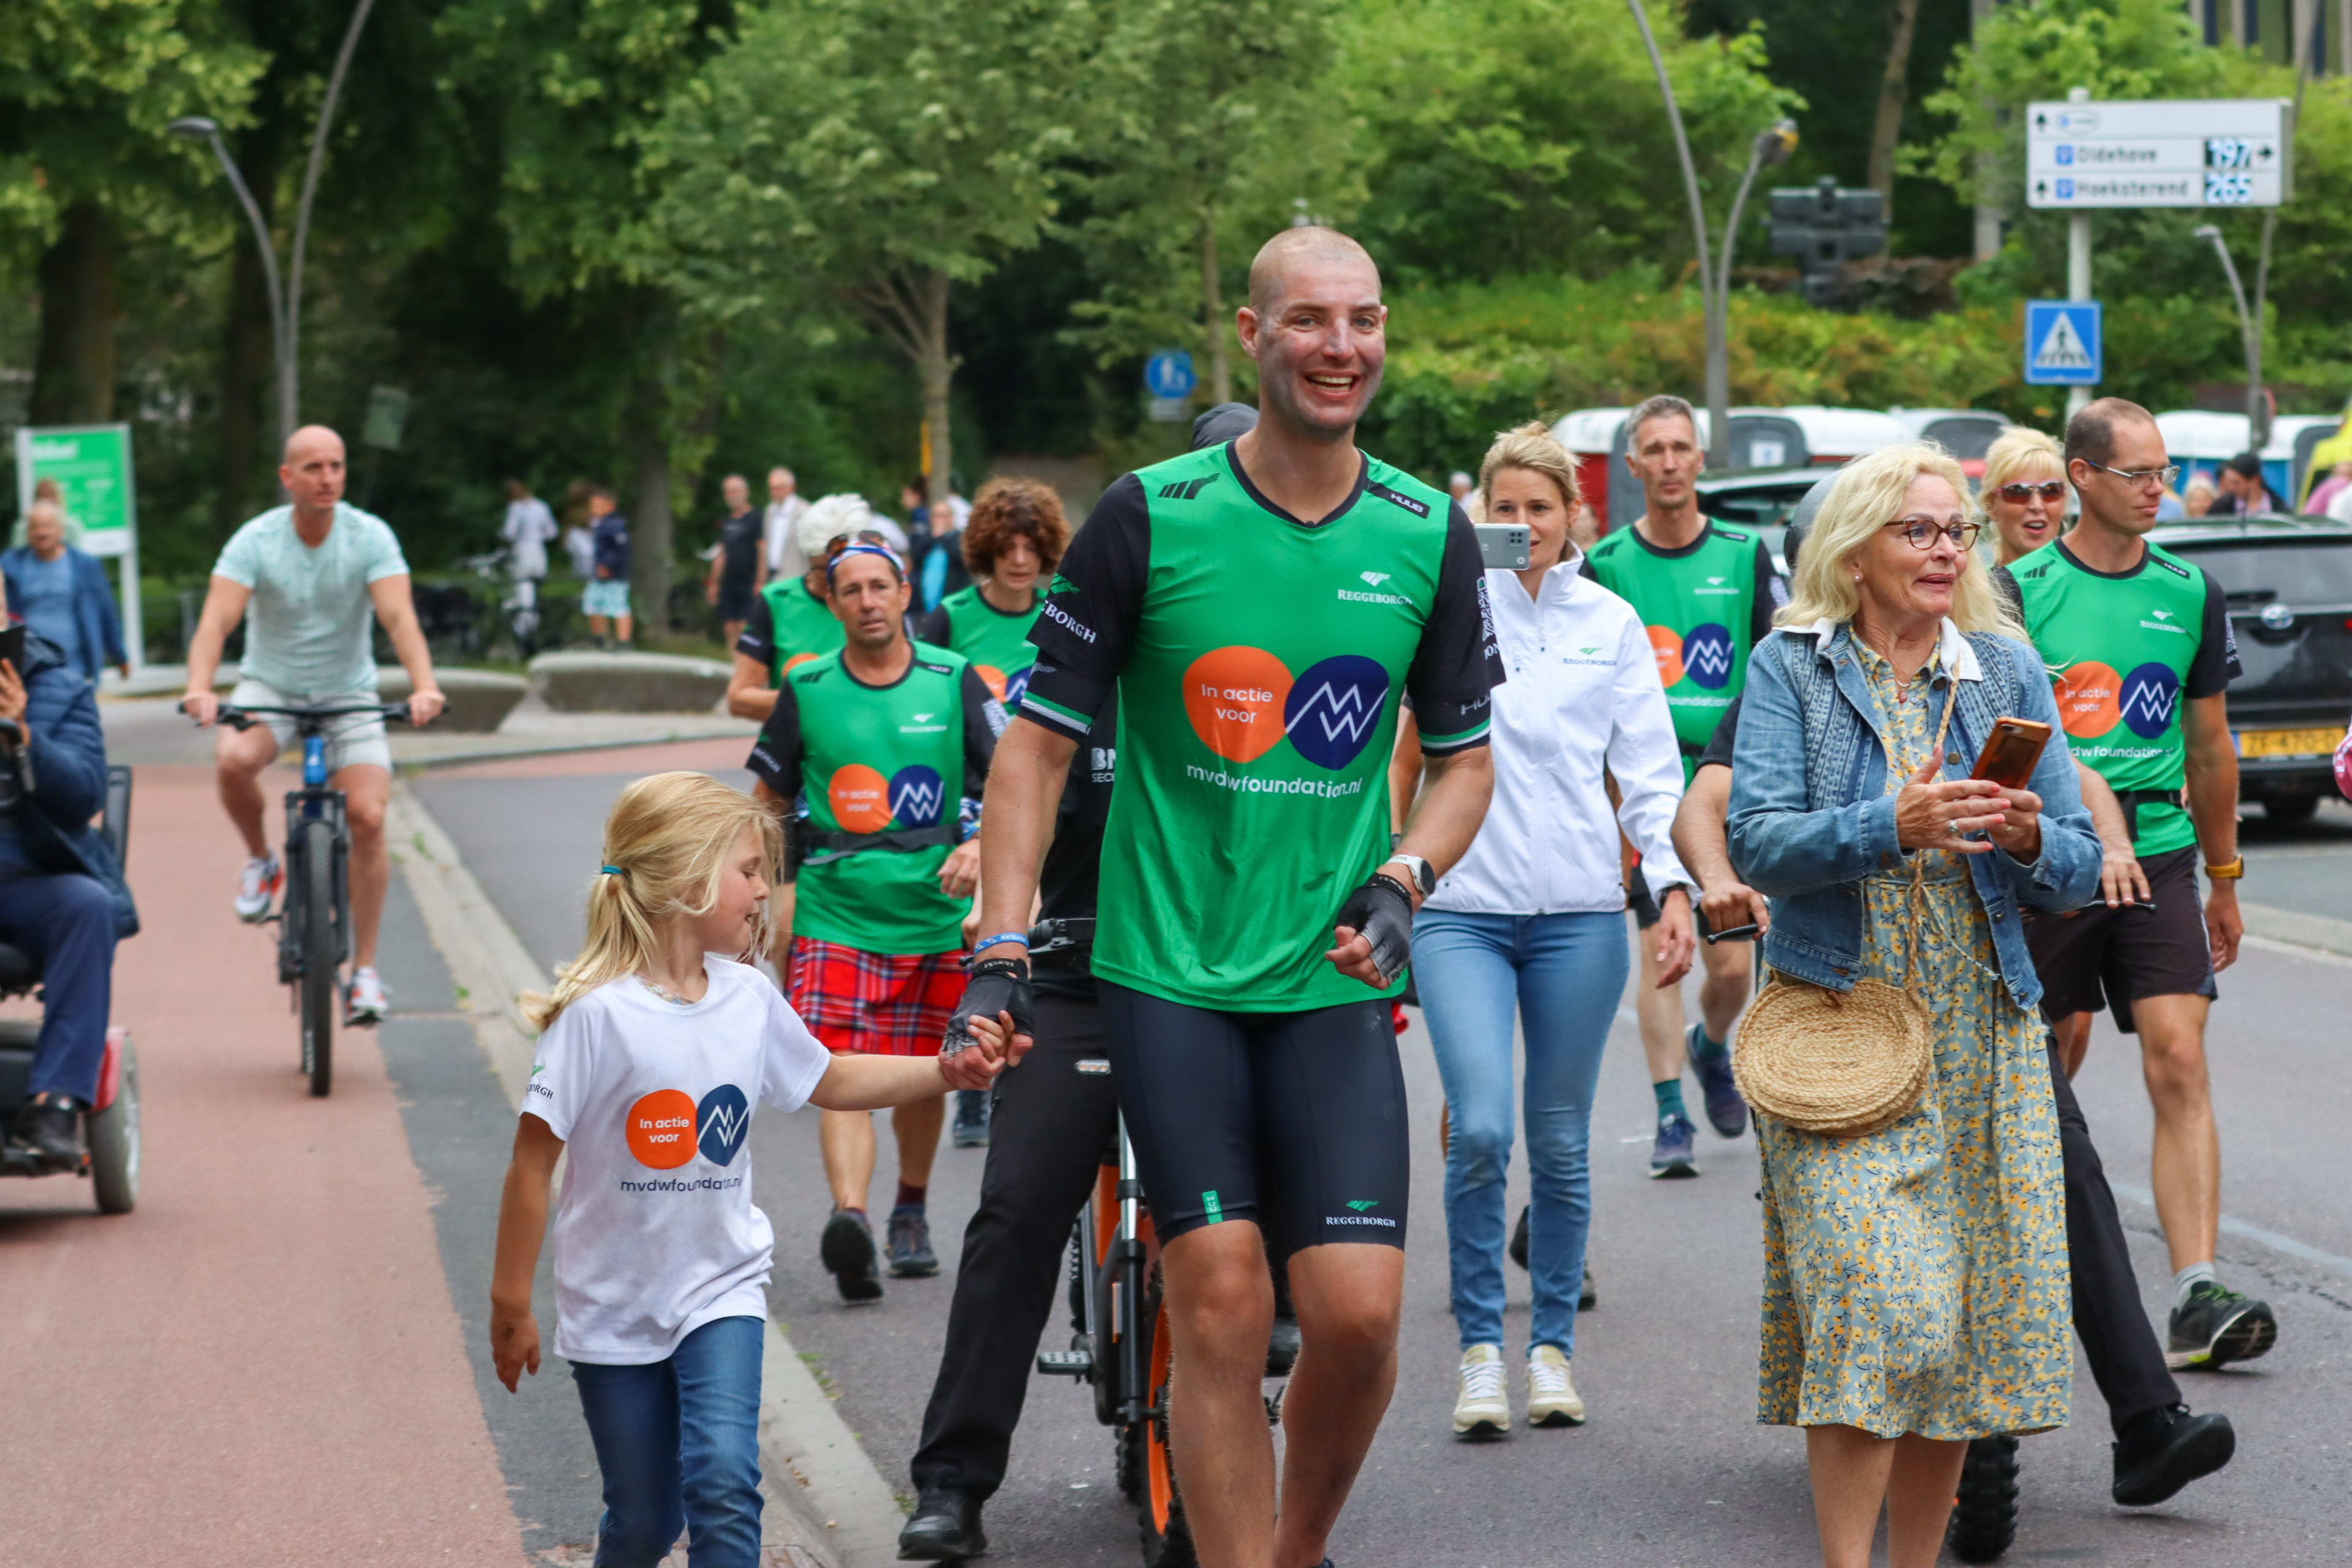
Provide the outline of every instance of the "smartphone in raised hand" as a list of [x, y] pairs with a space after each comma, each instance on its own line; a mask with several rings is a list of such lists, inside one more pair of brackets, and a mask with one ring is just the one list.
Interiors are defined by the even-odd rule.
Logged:
[[[0, 660], [5, 660], [15, 669], [20, 679], [24, 676], [25, 644], [27, 628], [24, 623], [17, 623], [0, 629]], [[5, 612], [0, 612], [0, 620], [5, 620]]]
[[2011, 717], [1997, 720], [1978, 759], [1970, 777], [1990, 782], [2011, 789], [2026, 789], [2052, 732], [2048, 723]]

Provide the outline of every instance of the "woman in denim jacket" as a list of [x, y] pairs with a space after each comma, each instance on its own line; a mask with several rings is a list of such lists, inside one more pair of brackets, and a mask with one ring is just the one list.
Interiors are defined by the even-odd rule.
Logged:
[[[1809, 1134], [1759, 1114], [1766, 1263], [1759, 1420], [1803, 1426], [1827, 1568], [1864, 1568], [1881, 1503], [1890, 1510], [1890, 1568], [1928, 1568], [1937, 1556], [1968, 1439], [2063, 1425], [2071, 1368], [2068, 1265], [2057, 1126], [2020, 906], [2063, 911], [2095, 897], [2101, 859], [2042, 666], [2000, 600], [1979, 555], [1962, 470], [1937, 447], [1885, 449], [1847, 466], [1825, 498], [1800, 563], [1791, 602], [1752, 658], [1735, 752], [1727, 847], [1739, 876], [1774, 900], [1765, 959], [1780, 977], [1843, 991], [1864, 975], [1910, 987], [1931, 1009], [1936, 1068], [1919, 1107], [1882, 1132], [1857, 1138]], [[2054, 731], [2026, 791], [1966, 778], [1994, 721], [2006, 715], [2042, 721]], [[1922, 856], [1926, 908], [1915, 929], [1908, 891]], [[1930, 752], [1947, 703], [1956, 703], [1941, 756]]]

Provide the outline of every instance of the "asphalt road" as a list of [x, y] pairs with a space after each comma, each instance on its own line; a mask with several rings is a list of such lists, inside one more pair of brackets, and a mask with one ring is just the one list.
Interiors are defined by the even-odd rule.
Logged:
[[[1753, 1139], [1727, 1143], [1703, 1132], [1701, 1179], [1669, 1184], [1645, 1179], [1650, 1099], [1629, 1015], [1620, 1013], [1595, 1116], [1593, 1259], [1601, 1306], [1579, 1322], [1575, 1368], [1591, 1424], [1473, 1447], [1454, 1443], [1447, 1427], [1456, 1343], [1446, 1305], [1436, 1072], [1418, 1028], [1402, 1041], [1413, 1121], [1414, 1184], [1400, 1386], [1332, 1548], [1341, 1563], [1496, 1564], [1567, 1559], [1659, 1565], [1803, 1563], [1816, 1551], [1800, 1437], [1753, 1423], [1760, 1256]], [[2230, 1412], [2241, 1434], [2237, 1464], [2159, 1509], [2128, 1513], [2109, 1505], [2105, 1414], [2086, 1374], [2077, 1374], [2073, 1425], [2025, 1443], [2022, 1521], [2011, 1562], [2342, 1563], [2352, 1515], [2343, 1483], [2352, 1450], [2352, 1194], [2340, 1131], [2352, 1117], [2344, 1019], [2352, 1009], [2352, 960], [2258, 944], [2223, 979], [2210, 1040], [2225, 1155], [2223, 1278], [2272, 1300], [2283, 1323], [2280, 1346], [2262, 1363], [2187, 1381], [2193, 1405]], [[814, 1117], [767, 1114], [753, 1128], [757, 1193], [779, 1236], [771, 1310], [839, 1394], [840, 1408], [887, 1479], [901, 1489], [936, 1364], [960, 1236], [975, 1196], [982, 1153], [942, 1149], [932, 1184], [932, 1217], [946, 1270], [936, 1281], [893, 1282], [879, 1307], [845, 1309], [814, 1256], [826, 1205]], [[415, 786], [534, 956], [556, 962], [573, 951], [604, 810], [629, 774], [586, 773], [576, 760], [553, 777], [511, 763], [490, 776], [426, 776]], [[1007, 1483], [987, 1514], [998, 1561], [1059, 1565], [1134, 1562], [1134, 1522], [1112, 1484], [1109, 1440], [1075, 1384], [1035, 1381]], [[2119, 1193], [2152, 1316], [2159, 1321], [2169, 1273], [2146, 1197], [2148, 1117], [2131, 1043], [2102, 1025], [2077, 1087]], [[2352, 813], [2333, 805], [2307, 827], [2250, 826], [2250, 897], [2352, 920]], [[522, 1520], [546, 1519], [513, 1463], [514, 1435], [492, 1420]], [[1516, 1355], [1526, 1336], [1525, 1276], [1514, 1271], [1507, 1336]], [[888, 1202], [887, 1137], [875, 1202]], [[472, 1300], [478, 1283], [452, 1280], [457, 1300]]]

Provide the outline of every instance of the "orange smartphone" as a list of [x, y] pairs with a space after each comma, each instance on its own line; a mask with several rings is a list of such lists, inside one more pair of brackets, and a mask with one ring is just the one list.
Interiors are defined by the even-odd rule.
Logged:
[[2048, 723], [2009, 717], [1997, 720], [1970, 776], [1995, 783], [2006, 788], [2026, 789], [2052, 731]]

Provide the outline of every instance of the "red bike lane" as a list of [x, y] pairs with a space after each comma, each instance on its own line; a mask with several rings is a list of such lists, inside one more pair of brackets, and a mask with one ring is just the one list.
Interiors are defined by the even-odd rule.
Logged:
[[[209, 767], [139, 768], [128, 867], [144, 929], [118, 950], [112, 1016], [133, 1032], [142, 1073], [143, 1163], [139, 1207], [128, 1216], [99, 1216], [87, 1182], [63, 1177], [0, 1183], [0, 1396], [12, 1415], [0, 1432], [10, 1555], [49, 1563], [302, 1564], [520, 1563], [519, 1529], [464, 1353], [461, 1323], [436, 1248], [430, 1192], [412, 1156], [383, 1058], [368, 1031], [339, 1032], [333, 1095], [312, 1100], [298, 1069], [297, 1025], [273, 973], [275, 928], [239, 925], [228, 906], [242, 853], [217, 805]], [[293, 781], [274, 773], [264, 784], [272, 801]]]

